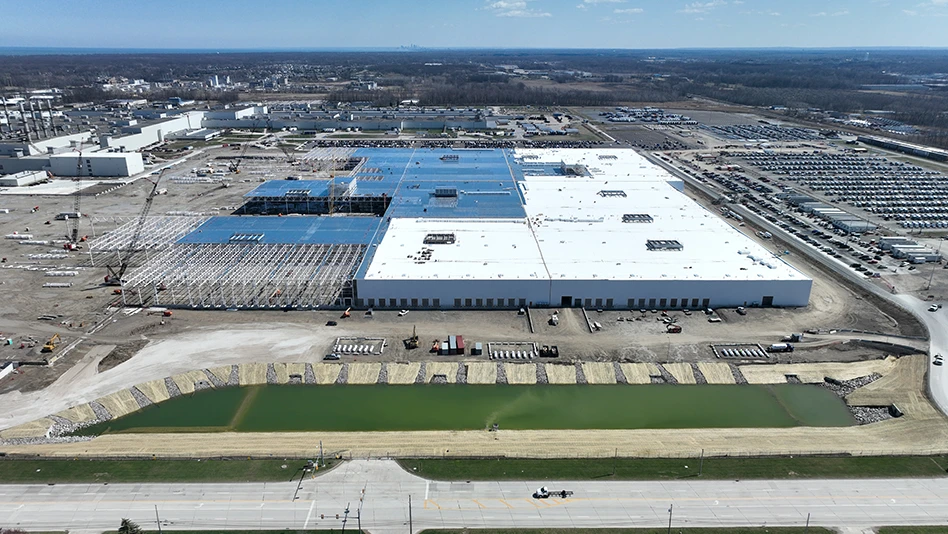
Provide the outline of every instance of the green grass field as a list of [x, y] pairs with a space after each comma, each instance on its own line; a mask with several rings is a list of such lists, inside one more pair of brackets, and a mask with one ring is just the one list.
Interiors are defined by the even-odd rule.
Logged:
[[[555, 479], [594, 480], [598, 479], [643, 480], [679, 479], [698, 476], [699, 459], [648, 459], [620, 458], [614, 459], [410, 459], [398, 460], [403, 468], [417, 475], [436, 480], [510, 480], [525, 479], [534, 480]], [[706, 458], [703, 463], [701, 477], [709, 479], [826, 478], [945, 477], [948, 457], [907, 456], [883, 457], [801, 457], [721, 458]]]
[[[0, 462], [0, 483], [27, 484], [46, 483], [143, 482], [242, 482], [287, 481], [301, 476], [301, 468], [307, 463], [302, 459], [233, 460], [90, 460], [86, 459], [64, 460], [35, 460], [5, 459]], [[323, 471], [330, 467], [332, 460], [327, 460], [327, 466]]]

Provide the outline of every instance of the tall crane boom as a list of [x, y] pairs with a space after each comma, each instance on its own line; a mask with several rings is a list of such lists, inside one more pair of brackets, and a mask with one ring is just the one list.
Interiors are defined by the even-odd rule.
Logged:
[[119, 259], [120, 263], [117, 267], [107, 266], [108, 273], [105, 277], [105, 283], [108, 285], [121, 285], [123, 277], [135, 255], [139, 252], [138, 246], [146, 219], [153, 203], [154, 198], [157, 194], [160, 181], [166, 169], [162, 169], [156, 179], [152, 182], [153, 186], [146, 198], [137, 220], [134, 231], [123, 256], [119, 250]]
[[66, 238], [68, 241], [66, 248], [71, 250], [76, 248], [74, 245], [79, 242], [79, 219], [81, 216], [80, 207], [81, 209], [81, 197], [82, 157], [82, 145], [83, 141], [80, 141], [78, 148], [76, 175], [74, 179], [76, 182], [76, 187], [74, 193], [73, 209], [72, 213], [75, 217], [67, 217], [67, 233]]

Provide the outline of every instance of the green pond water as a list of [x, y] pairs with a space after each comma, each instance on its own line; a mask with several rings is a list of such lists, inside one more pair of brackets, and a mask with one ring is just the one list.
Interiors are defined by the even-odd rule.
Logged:
[[335, 386], [275, 385], [207, 390], [176, 398], [111, 421], [92, 426], [77, 432], [85, 436], [110, 432], [303, 431], [385, 431], [482, 429], [495, 422], [503, 429], [629, 429], [830, 426], [848, 426], [856, 423], [845, 405], [834, 393], [816, 386], [783, 384], [770, 386], [687, 385], [671, 386], [640, 385], [516, 386], [421, 385], [411, 386]]

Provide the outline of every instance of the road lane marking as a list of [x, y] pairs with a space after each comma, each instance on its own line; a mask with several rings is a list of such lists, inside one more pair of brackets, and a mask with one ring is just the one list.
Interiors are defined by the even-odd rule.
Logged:
[[310, 521], [310, 518], [316, 503], [315, 498], [311, 503], [311, 505], [309, 509], [304, 523], [303, 530], [306, 530]]
[[481, 509], [486, 509], [487, 507], [475, 499], [472, 499], [472, 503], [473, 502], [478, 505]]

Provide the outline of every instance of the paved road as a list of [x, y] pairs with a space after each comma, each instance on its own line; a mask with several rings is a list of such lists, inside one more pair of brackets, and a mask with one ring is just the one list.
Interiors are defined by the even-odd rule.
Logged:
[[[431, 528], [542, 527], [667, 527], [669, 506], [673, 506], [672, 521], [677, 526], [719, 526], [804, 525], [809, 513], [813, 525], [857, 528], [895, 524], [948, 525], [948, 479], [757, 481], [591, 482], [430, 482], [402, 471], [393, 461], [351, 461], [320, 477], [305, 479], [297, 494], [297, 482], [242, 484], [116, 484], [110, 485], [0, 486], [0, 526], [33, 530], [103, 530], [116, 528], [123, 516], [154, 529], [156, 505], [164, 529], [341, 529], [348, 505], [348, 528], [362, 527], [374, 533], [409, 533], [409, 497], [412, 502], [412, 530]], [[536, 487], [543, 485], [574, 490], [573, 498], [538, 501], [529, 496]]]

